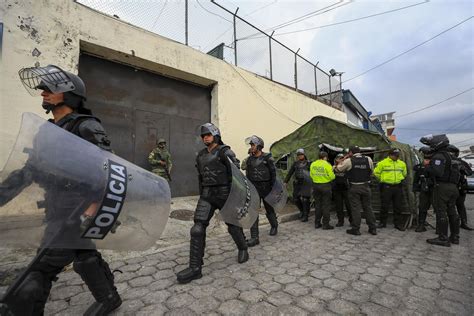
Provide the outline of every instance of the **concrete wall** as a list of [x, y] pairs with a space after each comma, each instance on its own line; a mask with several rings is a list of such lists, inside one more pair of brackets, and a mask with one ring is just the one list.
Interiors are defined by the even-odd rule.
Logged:
[[[40, 105], [42, 99], [31, 97], [21, 85], [17, 73], [20, 68], [33, 66], [37, 62], [42, 66], [49, 64], [55, 64], [67, 70], [77, 73], [80, 52], [83, 51], [153, 72], [206, 86], [213, 86], [212, 97], [212, 121], [220, 127], [223, 134], [223, 140], [231, 146], [241, 158], [245, 156], [247, 151], [244, 138], [253, 134], [261, 136], [266, 142], [267, 148], [275, 141], [290, 133], [315, 115], [325, 115], [346, 123], [346, 114], [280, 85], [202, 53], [192, 48], [138, 28], [114, 18], [107, 16], [69, 0], [28, 0], [21, 1], [7, 0], [0, 2], [0, 16], [4, 22], [3, 55], [1, 68], [0, 103], [0, 166], [5, 162], [19, 127], [22, 113], [27, 111], [36, 113], [46, 118]], [[34, 56], [34, 52], [40, 52], [40, 56]]]

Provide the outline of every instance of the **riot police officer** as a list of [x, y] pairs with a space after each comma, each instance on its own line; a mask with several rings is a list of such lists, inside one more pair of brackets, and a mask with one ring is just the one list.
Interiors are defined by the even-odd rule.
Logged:
[[454, 154], [454, 159], [460, 163], [460, 180], [458, 184], [459, 195], [456, 201], [456, 206], [457, 212], [460, 218], [461, 222], [460, 228], [470, 231], [474, 229], [468, 226], [467, 215], [465, 204], [465, 201], [467, 193], [467, 177], [472, 175], [472, 170], [468, 163], [459, 157], [459, 149], [453, 145], [449, 145], [449, 150]]
[[[269, 235], [273, 236], [277, 234], [278, 222], [275, 210], [270, 204], [266, 202], [264, 198], [270, 193], [276, 180], [276, 168], [271, 153], [265, 153], [262, 151], [264, 147], [264, 141], [259, 137], [254, 135], [247, 138], [246, 143], [250, 145], [251, 155], [247, 159], [246, 170], [246, 175], [255, 187], [264, 205], [266, 211], [266, 215], [271, 227]], [[259, 244], [259, 220], [258, 218], [250, 229], [251, 237], [247, 243], [249, 247], [252, 247]]]
[[306, 157], [304, 149], [301, 148], [296, 151], [297, 159], [292, 165], [285, 179], [285, 184], [287, 184], [293, 175], [294, 173], [295, 177], [293, 184], [293, 197], [294, 201], [300, 212], [300, 217], [302, 222], [307, 222], [310, 209], [310, 205], [311, 191], [312, 187], [309, 176], [310, 161]]
[[[460, 163], [453, 158], [448, 149], [449, 141], [446, 135], [428, 135], [420, 139], [420, 142], [429, 146], [433, 151], [433, 155], [426, 170], [429, 176], [434, 180], [433, 199], [433, 205], [436, 215], [438, 237], [426, 240], [428, 243], [441, 246], [450, 247], [451, 243], [455, 244], [459, 244], [459, 218], [454, 207], [459, 194], [458, 187], [460, 176]], [[448, 226], [449, 224], [450, 235], [448, 239]]]
[[[74, 272], [78, 273], [89, 289], [96, 301], [87, 310], [85, 315], [105, 315], [119, 307], [122, 302], [114, 283], [114, 277], [107, 263], [96, 249], [52, 249], [46, 248], [44, 254], [39, 261], [35, 261], [28, 269], [26, 277], [15, 292], [11, 302], [6, 302], [15, 315], [42, 315], [53, 283], [57, 276], [68, 264], [73, 263]], [[98, 118], [94, 117], [89, 109], [85, 108], [86, 90], [84, 83], [80, 77], [53, 65], [42, 67], [23, 68], [19, 73], [24, 85], [29, 91], [40, 90], [43, 98], [42, 106], [48, 113], [52, 112], [53, 118], [48, 121], [96, 145], [102, 149], [110, 151], [110, 142], [103, 127]], [[76, 207], [75, 202], [79, 193], [60, 186], [61, 180], [47, 182], [45, 189], [45, 199], [46, 213], [48, 217], [63, 213], [69, 213]], [[3, 196], [8, 192], [19, 193], [12, 188], [5, 188], [2, 182], [2, 195], [0, 201], [2, 206], [15, 196]], [[23, 178], [32, 181], [35, 175], [28, 177], [27, 172], [42, 172], [23, 168], [15, 176], [23, 174]], [[87, 220], [89, 216], [86, 210], [81, 219]], [[40, 135], [37, 137], [47, 137], [47, 135]]]
[[[194, 224], [190, 231], [191, 238], [190, 243], [190, 252], [189, 267], [177, 273], [177, 279], [179, 283], [187, 283], [191, 281], [202, 277], [201, 268], [203, 264], [203, 259], [205, 247], [206, 229], [216, 209], [222, 209], [230, 193], [232, 178], [232, 173], [229, 159], [239, 168], [239, 162], [231, 148], [222, 142], [221, 135], [219, 129], [211, 123], [206, 123], [200, 127], [200, 135], [204, 144], [206, 147], [199, 152], [196, 158], [196, 163], [199, 179], [200, 198], [198, 202], [194, 216]], [[238, 248], [238, 263], [245, 263], [248, 259], [247, 244], [241, 227], [226, 223], [228, 227], [228, 231]]]
[[148, 160], [152, 168], [152, 172], [164, 178], [169, 182], [171, 181], [171, 175], [170, 177], [172, 165], [171, 155], [166, 147], [166, 141], [163, 137], [157, 140], [157, 147], [152, 150], [149, 155]]
[[349, 222], [352, 223], [352, 215], [350, 203], [348, 195], [349, 184], [347, 172], [341, 172], [337, 170], [337, 166], [344, 161], [344, 155], [341, 153], [335, 157], [334, 166], [334, 172], [336, 177], [333, 182], [333, 186], [332, 191], [334, 203], [334, 208], [335, 208], [338, 220], [336, 227], [340, 227], [344, 226], [344, 205], [348, 212], [349, 218]]
[[361, 215], [362, 211], [364, 212], [367, 224], [369, 228], [368, 232], [373, 235], [377, 235], [375, 217], [372, 210], [371, 199], [370, 178], [373, 171], [373, 162], [371, 158], [361, 154], [359, 146], [351, 146], [347, 157], [340, 163], [335, 168], [337, 172], [346, 172], [348, 177], [349, 185], [349, 191], [348, 193], [351, 206], [352, 216], [351, 229], [345, 231], [346, 233], [357, 236], [360, 235]]
[[432, 153], [432, 151], [429, 146], [420, 148], [420, 152], [422, 152], [424, 158], [423, 162], [414, 166], [413, 190], [418, 196], [418, 207], [419, 211], [418, 216], [418, 225], [414, 232], [425, 232], [426, 230], [425, 224], [426, 224], [427, 213], [432, 203], [433, 195], [433, 186], [434, 184], [432, 180], [429, 176], [426, 171], [427, 166], [429, 166]]

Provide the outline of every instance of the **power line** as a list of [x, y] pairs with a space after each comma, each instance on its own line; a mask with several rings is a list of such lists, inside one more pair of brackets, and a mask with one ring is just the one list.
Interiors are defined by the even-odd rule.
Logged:
[[452, 128], [457, 127], [459, 127], [463, 125], [470, 120], [470, 118], [474, 116], [474, 114], [472, 114], [462, 119], [461, 121], [457, 122], [449, 127], [448, 129], [444, 130], [445, 132], [455, 130]]
[[196, 2], [202, 9], [211, 14], [219, 17], [222, 19], [223, 19], [230, 23], [234, 23], [233, 22], [224, 17], [209, 10], [204, 7], [199, 1], [200, 0], [196, 0]]
[[281, 116], [286, 119], [300, 126], [304, 125], [303, 124], [296, 121], [282, 112], [280, 111], [267, 101], [258, 91], [236, 68], [230, 64], [228, 64], [230, 68], [236, 72], [240, 77], [240, 78], [244, 80], [249, 87], [253, 90], [262, 101], [270, 107], [273, 111]]
[[[286, 22], [280, 24], [264, 30], [266, 32], [273, 30], [273, 31], [293, 24], [298, 23], [306, 19], [319, 15], [323, 14], [330, 11], [352, 3], [352, 0], [349, 1], [351, 2], [347, 2], [333, 8], [330, 8], [341, 3], [344, 0], [340, 0], [340, 1], [334, 4], [327, 6], [304, 15]], [[263, 36], [255, 36], [262, 34], [259, 32], [240, 38], [239, 40], [251, 39], [256, 38], [265, 37]]]
[[468, 89], [458, 93], [455, 95], [448, 97], [448, 98], [438, 102], [424, 107], [410, 112], [395, 116], [397, 118], [409, 115], [422, 111], [440, 104], [446, 101], [453, 99], [458, 96], [468, 92], [474, 89], [474, 87], [472, 87]]
[[406, 54], [427, 43], [447, 32], [459, 26], [473, 18], [474, 16], [470, 16], [470, 17], [464, 20], [439, 33], [432, 37], [413, 47], [377, 65], [351, 78], [344, 81], [342, 82], [345, 83], [352, 80], [357, 78], [390, 62]]
[[[469, 138], [461, 141], [459, 141], [452, 144], [454, 145], [462, 143], [465, 143], [463, 142], [474, 140], [474, 137]], [[465, 146], [467, 145], [462, 145]]]
[[390, 10], [377, 13], [349, 20], [338, 22], [333, 23], [319, 26], [292, 31], [281, 33], [276, 34], [273, 36], [277, 36], [290, 34], [308, 31], [318, 29], [324, 28], [332, 26], [344, 24], [374, 17], [394, 12], [399, 11], [410, 8], [416, 6], [428, 3], [431, 0], [426, 0], [423, 2], [421, 2], [406, 6], [395, 9]]
[[249, 16], [263, 9], [276, 3], [277, 3], [278, 0], [274, 0], [274, 1], [268, 4], [262, 6], [252, 11], [245, 15], [245, 16]]

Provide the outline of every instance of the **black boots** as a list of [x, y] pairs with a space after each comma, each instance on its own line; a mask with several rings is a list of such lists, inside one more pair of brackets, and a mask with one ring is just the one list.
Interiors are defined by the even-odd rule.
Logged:
[[248, 240], [247, 241], [247, 246], [249, 247], [253, 247], [259, 244], [259, 226], [258, 228], [259, 222], [259, 218], [258, 216], [256, 220], [250, 229], [251, 238]]
[[427, 243], [440, 246], [449, 247], [452, 245], [447, 237], [448, 229], [448, 223], [447, 218], [442, 218], [438, 220], [437, 225], [437, 226], [439, 233], [438, 237], [431, 239], [427, 239]]
[[440, 246], [449, 247], [451, 246], [450, 241], [445, 237], [447, 236], [441, 236], [431, 239], [427, 239], [427, 243]]
[[205, 229], [202, 224], [196, 223], [191, 229], [190, 252], [189, 267], [177, 273], [177, 281], [182, 284], [188, 283], [196, 279], [200, 279], [202, 276], [201, 269], [204, 252], [204, 239]]
[[271, 227], [269, 234], [272, 236], [277, 235], [278, 229], [278, 222], [277, 217], [275, 212], [268, 213], [268, 211], [266, 215]]
[[377, 225], [376, 227], [379, 228], [385, 228], [387, 227], [386, 222], [380, 221]]
[[457, 245], [458, 243], [459, 245], [459, 236], [460, 228], [459, 217], [456, 215], [452, 216], [449, 216], [450, 233], [450, 237], [449, 238], [450, 242]]
[[247, 261], [248, 261], [249, 257], [247, 249], [248, 249], [247, 243], [242, 228], [237, 226], [228, 224], [228, 231], [231, 236], [233, 239], [238, 249], [238, 263], [243, 263]]
[[361, 235], [360, 230], [355, 228], [352, 228], [347, 230], [346, 229], [346, 233], [357, 236]]
[[302, 199], [302, 206], [303, 212], [301, 220], [303, 222], [308, 222], [308, 218], [310, 210], [310, 199], [306, 197], [305, 197], [303, 198]]
[[323, 224], [322, 229], [325, 230], [330, 230], [334, 229], [334, 226], [332, 226], [329, 224]]
[[105, 315], [118, 308], [123, 303], [114, 284], [114, 277], [107, 263], [101, 257], [100, 253], [96, 252], [95, 254], [84, 254], [84, 257], [79, 257], [77, 261], [74, 262], [73, 267], [75, 271], [79, 274], [84, 282], [85, 282], [96, 301], [88, 308], [84, 314], [88, 316]]
[[416, 229], [415, 228], [415, 232], [423, 232], [427, 231], [426, 226], [425, 228], [425, 223], [427, 214], [422, 212], [419, 212], [418, 221], [418, 225]]
[[376, 227], [375, 226], [373, 227], [369, 227], [369, 228], [368, 232], [372, 235], [377, 235]]
[[344, 226], [344, 219], [340, 220], [339, 219], [336, 225], [336, 227], [340, 227]]
[[461, 221], [461, 223], [460, 228], [470, 231], [474, 230], [474, 229], [468, 226], [467, 221]]

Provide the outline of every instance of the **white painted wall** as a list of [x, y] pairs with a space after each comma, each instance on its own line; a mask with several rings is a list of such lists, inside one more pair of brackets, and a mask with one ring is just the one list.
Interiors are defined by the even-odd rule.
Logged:
[[[212, 94], [212, 121], [219, 126], [223, 135], [223, 140], [231, 146], [240, 158], [246, 157], [247, 149], [243, 139], [255, 133], [264, 139], [268, 147], [275, 141], [290, 133], [316, 115], [328, 116], [343, 122], [347, 121], [346, 114], [292, 90], [200, 52], [192, 48], [138, 28], [114, 18], [102, 14], [69, 0], [8, 0], [0, 2], [0, 16], [4, 22], [3, 55], [0, 71], [1, 78], [0, 91], [0, 166], [6, 161], [20, 125], [22, 112], [33, 112], [46, 117], [40, 105], [42, 99], [31, 97], [22, 86], [17, 75], [19, 68], [33, 66], [37, 61], [43, 66], [50, 64], [55, 64], [67, 70], [77, 73], [80, 50], [82, 50], [165, 75], [204, 85], [215, 84]], [[35, 48], [42, 53], [38, 58], [31, 54]]]

